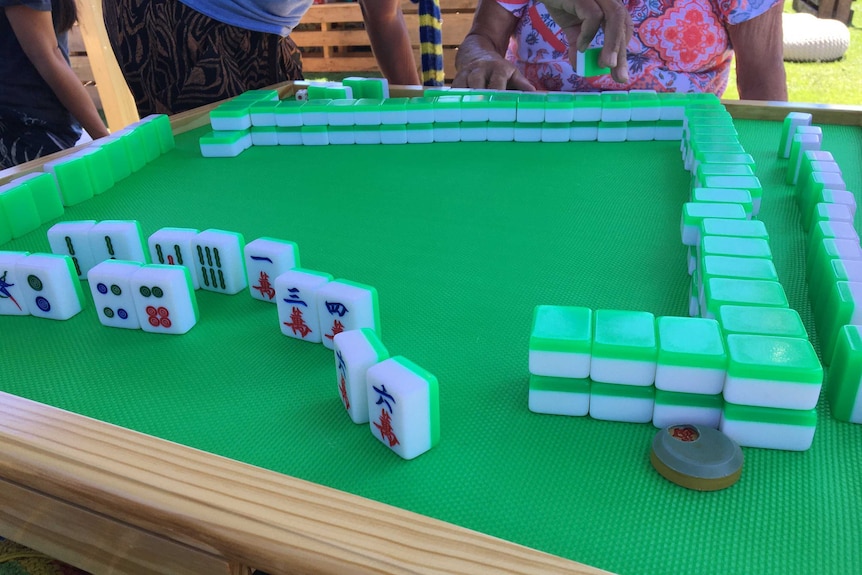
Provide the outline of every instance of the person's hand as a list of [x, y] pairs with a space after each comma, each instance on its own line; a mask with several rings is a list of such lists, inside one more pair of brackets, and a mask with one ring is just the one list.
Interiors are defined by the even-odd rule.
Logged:
[[[470, 50], [464, 51], [462, 45], [457, 65], [457, 74], [453, 81], [452, 88], [464, 88], [481, 89], [535, 91], [534, 87], [512, 63], [494, 52], [474, 47]], [[472, 58], [467, 61], [467, 57], [461, 55], [469, 53]]]
[[626, 48], [633, 35], [633, 25], [630, 14], [624, 5], [617, 0], [542, 0], [550, 15], [565, 33], [569, 44], [569, 60], [576, 67], [577, 55], [573, 49], [582, 52], [587, 50], [600, 27], [604, 29], [605, 42], [599, 58], [599, 65], [610, 68], [613, 79], [620, 83], [628, 83]]

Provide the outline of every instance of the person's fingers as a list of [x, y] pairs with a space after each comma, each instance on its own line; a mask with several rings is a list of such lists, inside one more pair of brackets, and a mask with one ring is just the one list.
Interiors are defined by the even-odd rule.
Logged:
[[464, 88], [468, 87], [467, 84], [467, 73], [463, 71], [459, 71], [453, 80], [452, 87], [455, 88]]
[[535, 87], [519, 70], [515, 69], [508, 81], [507, 85], [508, 89], [524, 91], [536, 91]]
[[[485, 67], [479, 66], [469, 72], [467, 82], [467, 88], [478, 89], [493, 88], [492, 83], [494, 74], [493, 70], [489, 71]], [[490, 76], [491, 81], [488, 80]]]
[[577, 13], [581, 21], [580, 27], [575, 46], [577, 50], [583, 52], [587, 50], [604, 22], [607, 20], [607, 16], [596, 2], [590, 0], [586, 2], [581, 2], [577, 4]]
[[605, 42], [599, 60], [599, 64], [611, 68], [614, 77], [618, 82], [623, 77], [627, 78], [626, 61], [626, 48], [631, 38], [633, 31], [633, 25], [627, 8], [616, 0], [595, 0], [596, 4], [600, 7], [604, 17], [603, 25]]

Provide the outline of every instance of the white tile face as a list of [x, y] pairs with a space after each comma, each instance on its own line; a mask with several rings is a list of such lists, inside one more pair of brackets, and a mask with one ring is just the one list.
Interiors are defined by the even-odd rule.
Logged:
[[93, 267], [88, 274], [88, 283], [99, 320], [104, 326], [131, 329], [140, 329], [140, 324], [131, 287], [131, 277], [142, 267], [139, 263], [112, 260], [108, 260]]
[[717, 429], [721, 418], [721, 407], [712, 408], [671, 405], [656, 403], [654, 407], [653, 420], [653, 425], [658, 428], [662, 429], [672, 425], [681, 424], [690, 424], [706, 426]]
[[812, 409], [816, 406], [821, 390], [821, 385], [799, 383], [783, 381], [772, 381], [759, 379], [743, 378], [728, 374], [725, 383], [723, 394], [726, 401], [741, 405], [783, 408], [787, 409], [804, 410]]
[[130, 278], [130, 289], [133, 295], [136, 313], [142, 330], [154, 333], [181, 334], [188, 332], [198, 321], [198, 308], [189, 270], [182, 266], [170, 266], [154, 264], [140, 267]]
[[619, 359], [612, 359], [592, 356], [590, 376], [593, 381], [605, 383], [639, 386], [649, 386], [653, 384], [655, 379], [656, 366], [655, 362]]
[[82, 310], [84, 302], [81, 284], [75, 273], [75, 269], [70, 256], [42, 254], [31, 254], [17, 261], [15, 274], [19, 280], [25, 301], [32, 315], [45, 318], [63, 320], [71, 318]]
[[573, 353], [537, 350], [530, 350], [528, 358], [529, 364], [529, 372], [535, 375], [583, 379], [589, 377], [591, 360], [591, 355], [583, 353]]
[[247, 278], [245, 268], [243, 251], [245, 242], [241, 234], [219, 230], [210, 229], [199, 233], [192, 241], [192, 250], [194, 257], [194, 272], [197, 276], [200, 287], [205, 290], [232, 295], [237, 293], [247, 286]]
[[530, 389], [528, 393], [528, 406], [530, 411], [543, 414], [577, 416], [585, 416], [589, 413], [590, 397], [590, 393], [570, 393], [557, 391], [537, 390]]
[[67, 255], [71, 257], [79, 279], [85, 279], [88, 271], [97, 263], [92, 253], [89, 241], [89, 230], [96, 224], [96, 220], [84, 220], [80, 221], [69, 221], [56, 224], [47, 231], [47, 236], [52, 253], [60, 255]]
[[334, 337], [334, 351], [338, 394], [353, 423], [367, 423], [369, 419], [366, 386], [366, 373], [369, 368], [389, 357], [388, 353], [372, 330], [363, 329], [346, 331], [338, 334]]
[[438, 386], [435, 378], [430, 382], [400, 362], [404, 358], [390, 358], [369, 368], [366, 375], [367, 399], [371, 433], [381, 442], [404, 459], [412, 459], [427, 451], [436, 444], [439, 438], [439, 414], [434, 407], [438, 401]]
[[333, 349], [333, 339], [335, 335], [343, 331], [353, 330], [363, 328], [369, 328], [379, 332], [379, 313], [376, 288], [355, 283], [340, 279], [331, 282], [321, 288], [317, 293], [317, 304], [320, 324], [323, 335], [322, 343], [329, 349]]
[[16, 268], [17, 262], [29, 254], [25, 252], [0, 251], [0, 315], [29, 315], [29, 308], [22, 287], [22, 281], [17, 278]]
[[702, 368], [670, 365], [658, 363], [656, 371], [655, 384], [657, 389], [668, 391], [699, 394], [714, 395], [721, 393], [725, 383], [726, 370], [713, 368]]
[[250, 293], [253, 298], [272, 303], [276, 303], [276, 291], [274, 285], [275, 278], [287, 271], [299, 266], [299, 253], [298, 246], [293, 242], [264, 238], [258, 238], [245, 246], [244, 254], [248, 285], [250, 286]]
[[294, 338], [316, 343], [321, 343], [323, 336], [319, 318], [317, 292], [327, 283], [332, 280], [332, 275], [320, 272], [314, 272], [297, 268], [283, 273], [276, 278], [275, 284], [279, 324], [283, 334]]
[[[194, 264], [194, 255], [192, 249], [192, 240], [200, 231], [196, 229], [184, 228], [162, 228], [148, 237], [148, 247], [152, 264], [181, 265], [191, 268]], [[196, 273], [191, 273], [194, 288], [199, 290], [199, 280]]]
[[591, 394], [589, 412], [590, 417], [601, 420], [637, 423], [648, 423], [652, 419], [654, 408], [654, 399], [608, 396], [597, 394]]
[[815, 431], [815, 427], [767, 423], [726, 419], [722, 417], [719, 429], [741, 446], [794, 451], [805, 451], [811, 447]]
[[88, 234], [91, 251], [96, 263], [107, 260], [114, 259], [144, 263], [149, 263], [147, 250], [145, 247], [140, 225], [137, 221], [104, 220], [99, 222], [89, 229]]

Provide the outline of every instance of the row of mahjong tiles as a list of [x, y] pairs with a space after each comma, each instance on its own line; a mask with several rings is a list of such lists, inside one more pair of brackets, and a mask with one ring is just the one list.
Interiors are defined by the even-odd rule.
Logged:
[[[749, 208], [746, 209], [747, 214], [750, 214], [752, 210]], [[685, 144], [685, 140], [684, 139], [683, 144]], [[695, 177], [695, 174], [693, 174], [693, 177]], [[704, 198], [700, 198], [698, 199], [702, 199]], [[700, 173], [699, 171], [698, 173]]]
[[[251, 297], [276, 304], [281, 332], [288, 336], [334, 349], [338, 394], [353, 423], [368, 423], [373, 436], [403, 458], [412, 460], [439, 442], [439, 391], [436, 377], [403, 356], [391, 357], [379, 338], [380, 325], [378, 297], [375, 288], [299, 267], [299, 250], [294, 242], [262, 237], [246, 244], [241, 234], [219, 230], [164, 228], [150, 235], [145, 245], [138, 221], [79, 221], [58, 223], [47, 231], [53, 254], [31, 254], [24, 252], [0, 252], [0, 266], [3, 270], [0, 304], [0, 315], [29, 315], [60, 320], [70, 319], [86, 305], [80, 280], [87, 279], [99, 322], [108, 327], [142, 330], [153, 333], [182, 335], [192, 329], [199, 319], [195, 290], [200, 289], [233, 295], [248, 287]], [[369, 420], [372, 409], [376, 419]]]
[[[683, 208], [682, 239], [697, 256], [690, 256], [689, 270], [692, 275], [691, 316], [707, 308], [707, 301], [719, 299], [704, 316], [723, 320], [671, 318], [655, 318], [645, 312], [596, 311], [595, 327], [591, 309], [539, 306], [535, 312], [530, 354], [530, 407], [536, 412], [572, 415], [589, 415], [601, 419], [648, 422], [652, 419], [657, 427], [683, 422], [694, 422], [721, 428], [742, 444], [804, 451], [811, 445], [816, 419], [814, 409], [820, 393], [823, 371], [798, 315], [789, 308], [771, 259], [765, 227], [757, 221], [738, 222], [707, 219], [703, 216], [750, 218], [754, 207], [746, 204], [739, 214], [694, 213], [702, 204], [692, 203]], [[805, 142], [818, 147], [817, 129], [805, 129], [812, 119], [791, 113], [786, 120], [778, 154], [789, 159], [787, 180], [796, 183], [801, 169], [803, 184], [797, 186], [797, 197], [810, 197], [829, 182], [840, 182], [837, 166], [810, 166], [816, 152], [806, 150]], [[749, 325], [743, 331], [754, 332], [751, 315], [757, 317], [779, 333], [738, 334], [723, 325]], [[752, 302], [776, 307], [753, 308], [728, 305], [740, 301], [745, 287]], [[705, 233], [699, 237], [703, 224], [722, 235], [730, 224], [742, 238]], [[699, 379], [679, 365], [707, 364], [713, 367], [701, 372]], [[627, 362], [606, 356], [615, 346], [631, 354]], [[849, 365], [846, 341], [851, 337], [842, 331], [842, 366]], [[858, 384], [845, 384], [842, 393], [830, 393], [830, 399], [851, 395], [847, 388], [858, 390]], [[782, 357], [782, 365], [765, 365], [761, 357]], [[855, 203], [840, 194], [833, 194], [836, 203], [843, 202], [855, 209]], [[785, 377], [787, 386], [776, 401], [773, 396]], [[834, 320], [839, 330], [851, 318], [847, 317]], [[738, 281], [724, 277], [740, 274], [748, 279]], [[722, 327], [726, 333], [727, 352], [721, 338]], [[591, 367], [597, 353], [600, 366]], [[820, 168], [831, 177], [819, 177]], [[856, 253], [861, 252], [855, 236]]]
[[107, 191], [120, 181], [175, 147], [169, 119], [164, 115], [152, 115], [110, 135], [93, 142], [83, 150], [46, 162], [42, 172], [33, 172], [14, 179], [0, 187], [0, 245], [26, 234], [62, 216], [66, 207], [81, 203]]
[[202, 154], [208, 157], [233, 157], [253, 145], [398, 144], [470, 141], [566, 142], [571, 141], [639, 141], [680, 139], [687, 103], [696, 102], [711, 106], [719, 104], [715, 95], [658, 94], [650, 90], [591, 93], [554, 93], [544, 94], [511, 92], [428, 90], [423, 97], [405, 98], [279, 100], [277, 93], [256, 91], [242, 95], [210, 112], [212, 131], [200, 139]]

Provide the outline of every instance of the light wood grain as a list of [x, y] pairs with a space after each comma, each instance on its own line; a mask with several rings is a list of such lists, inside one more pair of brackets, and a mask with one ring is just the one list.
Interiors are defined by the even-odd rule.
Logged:
[[602, 573], [595, 569], [410, 512], [165, 441], [0, 392], [0, 476], [8, 483], [22, 486], [161, 537], [181, 541], [184, 545], [207, 549], [237, 565], [249, 565], [274, 573], [475, 573], [483, 570], [501, 574]]
[[212, 554], [130, 526], [19, 485], [0, 480], [0, 533], [13, 540], [92, 573], [135, 574], [159, 575], [169, 572], [175, 575], [193, 575], [201, 572], [230, 574], [231, 567], [226, 560]]
[[96, 83], [104, 113], [110, 130], [116, 131], [140, 119], [135, 104], [109, 43], [103, 20], [100, 0], [77, 0], [78, 20], [81, 34]]

